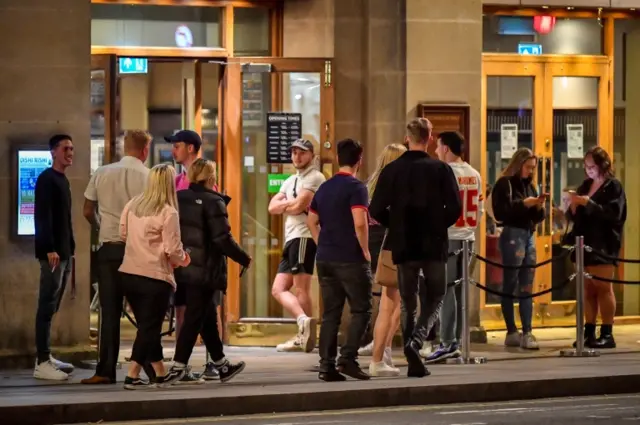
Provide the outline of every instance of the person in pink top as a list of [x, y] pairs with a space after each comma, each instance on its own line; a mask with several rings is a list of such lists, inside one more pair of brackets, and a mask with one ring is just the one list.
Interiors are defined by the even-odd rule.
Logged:
[[[151, 386], [166, 386], [183, 378], [184, 373], [166, 373], [163, 362], [163, 353], [161, 339], [162, 326], [170, 300], [171, 295], [175, 289], [174, 267], [187, 267], [190, 263], [190, 257], [182, 246], [175, 185], [175, 169], [169, 164], [160, 164], [152, 168], [149, 174], [147, 186], [143, 193], [135, 197], [126, 204], [120, 219], [120, 237], [126, 243], [124, 258], [119, 270], [123, 275], [123, 292], [134, 314], [138, 328], [131, 356], [131, 362], [124, 385], [125, 389], [142, 389]], [[140, 379], [141, 367], [146, 361], [150, 362], [154, 370], [156, 376], [151, 382]]]

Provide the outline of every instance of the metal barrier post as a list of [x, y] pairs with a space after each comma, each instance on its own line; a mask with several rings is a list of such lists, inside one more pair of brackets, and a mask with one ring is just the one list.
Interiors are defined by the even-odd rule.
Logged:
[[[462, 354], [461, 358], [453, 359], [447, 363], [462, 364], [482, 364], [486, 363], [486, 358], [476, 357], [472, 357], [471, 352], [471, 327], [469, 317], [469, 307], [471, 280], [470, 275], [471, 252], [469, 241], [463, 240], [462, 263], [461, 299], [459, 300], [461, 307], [461, 317], [457, 320], [461, 320], [462, 334], [459, 342], [462, 346]], [[451, 287], [446, 289], [455, 291], [455, 287]]]
[[569, 350], [562, 350], [560, 353], [562, 357], [594, 357], [599, 356], [599, 353], [584, 346], [584, 297], [585, 287], [584, 240], [583, 236], [577, 236], [575, 249], [576, 285], [576, 338], [575, 349]]

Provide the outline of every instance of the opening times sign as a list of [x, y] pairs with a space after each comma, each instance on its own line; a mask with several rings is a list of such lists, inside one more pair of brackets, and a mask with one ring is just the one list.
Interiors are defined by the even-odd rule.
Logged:
[[35, 187], [38, 176], [47, 168], [51, 166], [52, 160], [50, 151], [46, 150], [18, 150], [18, 173], [17, 226], [17, 234], [21, 236], [30, 236], [35, 234], [34, 214], [35, 204]]
[[297, 139], [302, 138], [301, 123], [302, 114], [298, 113], [270, 112], [267, 115], [267, 163], [291, 163], [291, 156], [289, 149], [292, 143]]

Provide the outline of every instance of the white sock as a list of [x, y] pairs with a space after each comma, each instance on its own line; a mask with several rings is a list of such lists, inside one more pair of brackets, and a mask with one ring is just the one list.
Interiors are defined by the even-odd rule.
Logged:
[[296, 320], [299, 328], [302, 329], [302, 328], [304, 321], [304, 320], [308, 319], [308, 316], [305, 314], [301, 314], [303, 315], [298, 316]]
[[217, 361], [214, 361], [214, 365], [217, 366], [221, 366], [228, 362], [227, 361], [226, 357], [223, 357], [223, 358]]
[[175, 360], [173, 366], [178, 369], [182, 369], [186, 368], [186, 365], [182, 363], [178, 362], [175, 362]]

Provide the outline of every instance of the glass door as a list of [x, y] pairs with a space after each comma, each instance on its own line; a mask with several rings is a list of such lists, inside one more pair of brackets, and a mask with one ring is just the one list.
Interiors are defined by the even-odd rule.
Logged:
[[[547, 56], [525, 57], [513, 55], [485, 54], [483, 63], [484, 131], [483, 139], [484, 145], [483, 173], [488, 193], [516, 149], [527, 146], [540, 158], [534, 180], [540, 193], [550, 193], [546, 207], [547, 217], [536, 229], [537, 263], [563, 255], [562, 238], [568, 229], [563, 210], [563, 194], [569, 189], [577, 187], [584, 180], [583, 155], [591, 146], [599, 145], [611, 152], [610, 125], [607, 112], [609, 77], [608, 58], [596, 56]], [[534, 299], [534, 327], [572, 325], [575, 320], [575, 282], [570, 282], [557, 290]], [[533, 293], [561, 285], [573, 272], [573, 266], [567, 256], [566, 261], [560, 260], [536, 269]], [[481, 311], [483, 326], [488, 329], [504, 329], [504, 324], [499, 304], [499, 297], [483, 293]], [[498, 242], [500, 229], [487, 216], [481, 250], [488, 258], [502, 263]], [[481, 271], [485, 284], [495, 290], [502, 290], [502, 269], [481, 263]]]
[[[543, 139], [543, 118], [544, 64], [540, 62], [522, 62], [519, 57], [508, 55], [485, 55], [483, 66], [483, 94], [485, 107], [483, 111], [483, 155], [481, 172], [486, 186], [486, 199], [517, 148], [526, 147], [534, 151]], [[488, 329], [504, 329], [499, 297], [482, 292], [481, 301], [481, 318], [483, 326]], [[488, 215], [484, 223], [485, 227], [484, 235], [481, 239], [480, 249], [484, 256], [495, 262], [502, 263], [502, 258], [498, 243], [500, 230]], [[480, 262], [480, 274], [488, 287], [498, 291], [502, 290], [502, 269]]]
[[[229, 343], [248, 345], [269, 345], [283, 342], [280, 333], [290, 334], [287, 324], [294, 326], [294, 322], [271, 296], [271, 284], [276, 273], [284, 243], [283, 217], [269, 215], [268, 210], [269, 199], [278, 192], [280, 184], [295, 171], [290, 162], [286, 144], [299, 136], [313, 141], [317, 157], [315, 165], [329, 176], [333, 173], [334, 150], [333, 141], [333, 88], [331, 82], [331, 61], [322, 59], [235, 58], [229, 61], [226, 70], [224, 124], [224, 188], [234, 199], [230, 205], [230, 218], [233, 232], [253, 258], [252, 267], [240, 278], [230, 267], [227, 318], [229, 322], [243, 321], [241, 325], [230, 325]], [[281, 131], [279, 138], [269, 131], [269, 118], [290, 120], [296, 124]], [[318, 284], [313, 279], [314, 317], [320, 313]]]
[[[538, 182], [542, 191], [551, 194], [546, 206], [547, 216], [545, 222], [537, 228], [538, 238], [538, 262], [563, 255], [562, 240], [570, 225], [563, 216], [567, 205], [568, 190], [576, 189], [585, 178], [583, 159], [585, 153], [591, 148], [598, 145], [612, 153], [611, 129], [608, 117], [609, 77], [608, 59], [600, 57], [577, 57], [573, 58], [552, 58], [545, 64], [544, 115], [544, 143], [535, 150], [541, 159], [538, 174]], [[559, 289], [537, 299], [535, 313], [541, 324], [547, 326], [573, 325], [575, 318], [575, 281], [561, 286], [573, 272], [574, 268], [569, 258], [552, 262], [551, 266], [541, 267], [537, 271], [535, 292], [550, 289], [552, 284]]]

